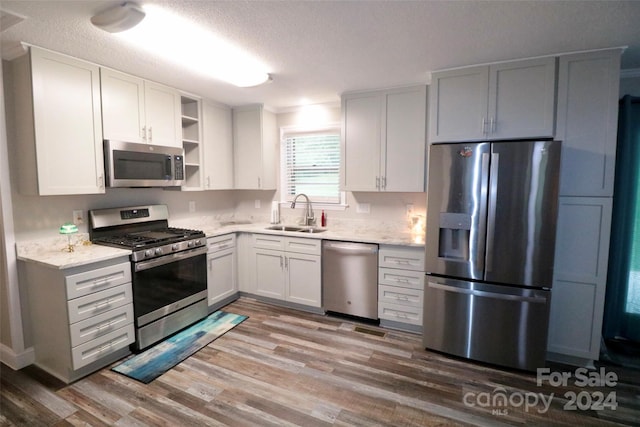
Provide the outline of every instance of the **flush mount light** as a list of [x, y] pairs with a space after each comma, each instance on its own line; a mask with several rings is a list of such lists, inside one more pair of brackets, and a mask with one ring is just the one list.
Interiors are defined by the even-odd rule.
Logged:
[[[115, 8], [117, 12], [110, 9], [92, 18], [92, 24], [111, 32], [124, 41], [144, 50], [163, 57], [167, 60], [198, 73], [242, 87], [256, 86], [272, 80], [265, 65], [242, 50], [195, 23], [154, 5], [147, 5], [141, 8], [131, 3], [126, 3]], [[120, 28], [125, 26], [125, 22], [132, 23], [134, 18], [122, 18], [127, 14], [143, 13], [141, 18], [126, 30], [112, 31], [95, 22], [97, 17], [101, 17], [97, 22], [105, 22], [104, 16], [108, 13], [118, 17], [106, 22], [124, 22], [120, 24], [105, 24], [110, 28], [115, 27]]]
[[116, 33], [128, 30], [139, 24], [145, 17], [145, 13], [137, 4], [126, 2], [122, 4], [106, 10], [92, 17], [91, 20], [92, 24], [108, 32]]

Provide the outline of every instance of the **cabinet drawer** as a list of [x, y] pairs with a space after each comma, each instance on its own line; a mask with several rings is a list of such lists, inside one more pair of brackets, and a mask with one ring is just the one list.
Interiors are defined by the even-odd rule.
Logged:
[[127, 262], [72, 275], [66, 277], [67, 298], [69, 300], [129, 282], [131, 281], [131, 264]]
[[71, 324], [95, 316], [126, 304], [132, 303], [132, 294], [131, 283], [122, 285], [69, 301], [68, 300], [69, 323]]
[[125, 305], [79, 322], [72, 324], [70, 329], [71, 333], [71, 345], [74, 347], [101, 336], [132, 323], [134, 321], [132, 304]]
[[378, 290], [378, 301], [381, 303], [387, 303], [403, 305], [403, 306], [418, 307], [421, 311], [423, 304], [423, 291], [421, 290], [405, 288], [383, 285], [379, 285]]
[[111, 332], [98, 338], [72, 348], [72, 359], [73, 369], [76, 370], [100, 359], [125, 347], [134, 342], [134, 328], [132, 323], [124, 327]]
[[284, 250], [288, 252], [292, 252], [309, 254], [314, 255], [321, 255], [321, 239], [305, 238], [286, 238]]
[[379, 267], [395, 268], [399, 268], [407, 270], [424, 271], [424, 249], [420, 248], [398, 247], [389, 248], [384, 246], [380, 248], [379, 255]]
[[252, 246], [256, 248], [272, 249], [281, 250], [284, 248], [284, 242], [285, 238], [281, 236], [276, 235], [256, 234], [252, 234]]
[[233, 247], [235, 247], [236, 241], [236, 237], [235, 233], [209, 238], [207, 240], [208, 252], [214, 252], [222, 250]]
[[424, 282], [425, 274], [421, 271], [404, 270], [400, 269], [384, 268], [379, 268], [379, 283], [382, 285], [398, 286], [400, 287], [420, 290], [424, 290]]
[[378, 306], [378, 314], [379, 318], [394, 321], [421, 326], [422, 326], [422, 307], [413, 307], [383, 302], [380, 302]]

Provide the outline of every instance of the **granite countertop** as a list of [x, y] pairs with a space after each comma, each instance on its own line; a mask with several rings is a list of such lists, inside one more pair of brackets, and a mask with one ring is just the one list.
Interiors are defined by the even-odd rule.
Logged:
[[[417, 247], [424, 247], [424, 238], [422, 234], [414, 234], [407, 230], [399, 230], [395, 227], [378, 224], [374, 226], [361, 224], [343, 224], [330, 227], [319, 233], [306, 233], [290, 231], [267, 230], [272, 224], [260, 222], [253, 223], [244, 220], [213, 221], [209, 220], [182, 220], [169, 225], [203, 230], [208, 238], [230, 233], [239, 232], [272, 234], [293, 237], [348, 241]], [[72, 236], [74, 252], [66, 252], [67, 238], [63, 236], [16, 243], [17, 259], [21, 261], [37, 263], [50, 268], [59, 269], [66, 269], [97, 262], [123, 257], [127, 257], [131, 254], [130, 250], [92, 244], [89, 240], [87, 233], [79, 233]]]
[[[239, 223], [235, 224], [221, 223], [216, 225], [212, 224], [205, 224], [198, 228], [203, 230], [207, 237], [213, 237], [234, 232], [244, 232], [282, 235], [290, 237], [312, 238], [317, 239], [353, 241], [356, 242], [419, 247], [424, 247], [424, 236], [421, 234], [413, 234], [408, 229], [405, 231], [399, 231], [383, 227], [347, 227], [343, 226], [329, 227], [321, 232], [310, 233], [306, 232], [272, 230], [266, 229], [274, 224], [266, 223]], [[294, 224], [277, 224], [280, 225], [290, 225], [296, 227], [302, 227]]]
[[66, 269], [81, 266], [87, 264], [123, 257], [127, 257], [131, 254], [130, 250], [122, 249], [100, 245], [95, 245], [90, 242], [87, 233], [79, 233], [72, 236], [71, 241], [74, 247], [74, 251], [69, 253], [66, 249], [68, 244], [67, 238], [63, 236], [16, 243], [17, 260], [36, 263], [50, 268], [59, 269]]

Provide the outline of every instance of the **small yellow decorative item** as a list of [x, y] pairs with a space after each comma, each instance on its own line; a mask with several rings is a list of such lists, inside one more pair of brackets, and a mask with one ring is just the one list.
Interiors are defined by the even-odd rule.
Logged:
[[60, 227], [59, 232], [60, 234], [67, 235], [68, 241], [67, 247], [62, 249], [64, 250], [63, 251], [69, 252], [73, 252], [74, 250], [74, 245], [71, 244], [71, 234], [77, 233], [78, 229], [77, 225], [70, 223], [65, 223]]

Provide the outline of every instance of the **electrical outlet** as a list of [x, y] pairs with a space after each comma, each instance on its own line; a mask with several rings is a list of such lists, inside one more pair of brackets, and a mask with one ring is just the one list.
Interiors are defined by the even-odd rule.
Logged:
[[195, 213], [196, 211], [196, 202], [194, 201], [189, 201], [188, 206], [188, 208], [190, 213]]
[[359, 213], [369, 214], [370, 212], [370, 204], [368, 203], [358, 203], [356, 208], [356, 212]]
[[260, 199], [255, 199], [254, 204], [255, 208], [258, 209], [261, 207], [261, 203]]
[[75, 225], [79, 225], [84, 223], [84, 219], [83, 212], [82, 210], [74, 210], [73, 213], [73, 222]]

